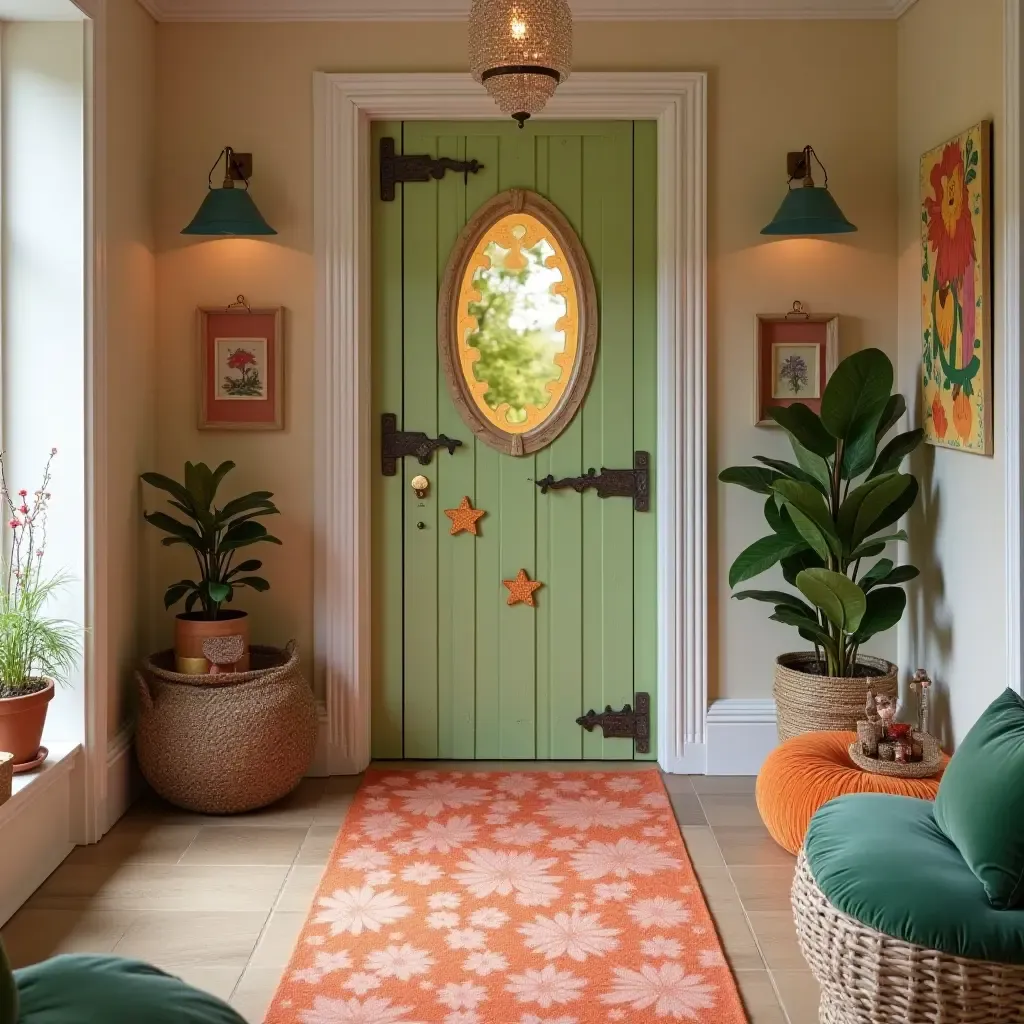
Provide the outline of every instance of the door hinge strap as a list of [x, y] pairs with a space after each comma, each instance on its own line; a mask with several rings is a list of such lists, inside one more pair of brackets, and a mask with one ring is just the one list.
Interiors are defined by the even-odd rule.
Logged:
[[381, 201], [390, 202], [396, 198], [396, 184], [402, 182], [427, 182], [432, 178], [441, 180], [447, 171], [462, 172], [467, 180], [470, 173], [477, 174], [484, 166], [476, 160], [462, 161], [446, 157], [434, 158], [426, 154], [414, 155], [396, 154], [394, 137], [385, 137], [380, 140], [379, 155]]
[[549, 490], [572, 489], [579, 493], [591, 488], [596, 489], [600, 498], [615, 497], [627, 497], [632, 498], [635, 512], [646, 512], [650, 511], [650, 454], [645, 451], [634, 451], [634, 468], [626, 470], [602, 468], [599, 474], [593, 467], [581, 476], [556, 479], [551, 474], [535, 482], [543, 494], [547, 494]]
[[582, 716], [575, 721], [589, 732], [599, 726], [602, 730], [604, 738], [629, 738], [634, 740], [636, 753], [650, 753], [650, 695], [645, 692], [636, 692], [635, 697], [635, 709], [627, 704], [619, 711], [614, 711], [609, 704], [601, 714], [591, 710]]
[[393, 476], [397, 474], [397, 460], [406, 456], [415, 456], [421, 465], [427, 465], [431, 462], [433, 450], [445, 448], [453, 455], [456, 448], [462, 446], [462, 441], [453, 439], [442, 433], [435, 439], [422, 432], [403, 431], [397, 430], [397, 415], [384, 412], [381, 418], [381, 473], [386, 476]]

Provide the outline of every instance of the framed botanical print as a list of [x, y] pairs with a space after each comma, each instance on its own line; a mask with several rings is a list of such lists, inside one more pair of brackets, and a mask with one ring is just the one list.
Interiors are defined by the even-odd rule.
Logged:
[[198, 427], [205, 430], [279, 430], [284, 428], [284, 362], [282, 329], [283, 307], [255, 309], [241, 301], [230, 307], [198, 309], [199, 375], [200, 397]]
[[804, 404], [818, 413], [826, 382], [835, 368], [838, 358], [838, 316], [831, 314], [808, 314], [798, 301], [788, 314], [757, 314], [755, 324], [755, 424], [759, 426], [774, 425], [768, 410], [774, 406], [786, 406], [796, 403]]
[[985, 455], [992, 454], [993, 416], [993, 366], [991, 248], [992, 244], [991, 121], [984, 121], [923, 155], [920, 167], [921, 210], [922, 422], [927, 444]]

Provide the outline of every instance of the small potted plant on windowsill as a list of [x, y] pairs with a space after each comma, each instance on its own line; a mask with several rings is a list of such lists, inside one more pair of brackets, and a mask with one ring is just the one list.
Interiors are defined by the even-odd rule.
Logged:
[[840, 362], [822, 395], [820, 416], [803, 404], [771, 408], [768, 413], [788, 434], [797, 463], [755, 456], [760, 465], [725, 469], [719, 479], [768, 496], [763, 513], [772, 531], [742, 552], [729, 570], [731, 588], [781, 563], [783, 577], [798, 593], [773, 590], [738, 590], [733, 597], [767, 602], [775, 607], [771, 619], [794, 627], [814, 650], [778, 656], [773, 687], [780, 739], [810, 730], [853, 730], [865, 707], [866, 688], [896, 696], [897, 666], [861, 654], [862, 645], [900, 621], [907, 602], [902, 585], [919, 575], [915, 566], [897, 566], [883, 554], [888, 543], [908, 539], [895, 525], [917, 500], [919, 486], [914, 476], [900, 472], [902, 461], [923, 441], [921, 428], [898, 434], [879, 450], [882, 440], [907, 410], [903, 395], [891, 394], [894, 368], [881, 350], [867, 348]]
[[197, 579], [182, 579], [170, 585], [163, 596], [166, 610], [184, 599], [185, 611], [177, 615], [175, 626], [175, 656], [177, 672], [188, 675], [209, 674], [211, 666], [203, 651], [204, 642], [216, 637], [242, 636], [244, 654], [233, 668], [241, 673], [249, 669], [249, 628], [247, 612], [222, 607], [232, 602], [236, 591], [244, 587], [263, 592], [269, 589], [269, 581], [253, 574], [263, 566], [257, 558], [234, 562], [239, 550], [258, 543], [281, 544], [257, 519], [280, 512], [272, 502], [273, 492], [257, 491], [235, 498], [220, 507], [213, 505], [219, 485], [236, 464], [227, 460], [213, 471], [205, 463], [185, 463], [183, 484], [159, 473], [142, 473], [142, 480], [170, 494], [169, 504], [190, 520], [189, 524], [163, 512], [144, 513], [147, 521], [169, 535], [162, 540], [163, 546], [186, 544], [193, 550], [199, 570]]
[[78, 658], [81, 627], [70, 621], [46, 617], [44, 610], [50, 599], [70, 581], [64, 572], [48, 578], [43, 574], [52, 461], [58, 450], [54, 448], [47, 459], [40, 488], [31, 497], [24, 488], [13, 494], [8, 490], [3, 454], [0, 454], [0, 499], [4, 503], [10, 538], [9, 552], [2, 562], [3, 584], [0, 590], [0, 750], [12, 754], [14, 771], [28, 769], [43, 758], [41, 742], [49, 701], [54, 697], [55, 685], [65, 683]]

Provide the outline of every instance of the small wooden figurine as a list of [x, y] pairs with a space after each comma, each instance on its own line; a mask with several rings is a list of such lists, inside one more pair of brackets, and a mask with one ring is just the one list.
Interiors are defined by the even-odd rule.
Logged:
[[928, 673], [923, 669], [918, 669], [911, 680], [910, 687], [917, 693], [918, 701], [918, 731], [922, 733], [928, 733], [930, 724], [929, 691], [932, 684]]
[[892, 724], [895, 718], [897, 710], [896, 698], [886, 695], [879, 695], [875, 697], [875, 703], [878, 715], [881, 721], [883, 728], [887, 731]]

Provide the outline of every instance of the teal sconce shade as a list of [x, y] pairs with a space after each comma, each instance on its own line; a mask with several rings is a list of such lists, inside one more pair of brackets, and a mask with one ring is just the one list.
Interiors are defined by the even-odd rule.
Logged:
[[[248, 179], [252, 172], [252, 155], [235, 153], [230, 147], [226, 147], [218, 157], [209, 175], [209, 190], [193, 220], [182, 230], [182, 234], [214, 237], [276, 235], [276, 230], [269, 225], [260, 212], [248, 191]], [[222, 187], [214, 188], [212, 181], [213, 173], [219, 164], [222, 156], [225, 160], [225, 175]], [[243, 182], [243, 188], [236, 187], [236, 182]]]
[[[828, 188], [827, 172], [819, 160], [825, 179], [823, 187], [815, 186], [811, 173], [811, 158], [818, 159], [812, 148], [808, 146], [802, 151], [788, 154], [788, 162], [790, 189], [771, 222], [761, 230], [761, 234], [776, 236], [816, 236], [855, 232], [857, 228], [846, 218]], [[793, 181], [802, 178], [800, 186], [793, 188]]]

